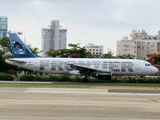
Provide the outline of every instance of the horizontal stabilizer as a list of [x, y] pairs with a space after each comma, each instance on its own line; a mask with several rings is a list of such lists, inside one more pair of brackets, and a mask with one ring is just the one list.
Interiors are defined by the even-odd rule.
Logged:
[[7, 59], [6, 62], [9, 63], [10, 62], [20, 64], [26, 64], [26, 61], [19, 60], [13, 59]]

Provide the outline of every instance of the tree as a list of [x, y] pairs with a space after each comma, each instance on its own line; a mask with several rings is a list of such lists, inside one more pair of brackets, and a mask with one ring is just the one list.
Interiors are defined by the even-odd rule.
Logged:
[[0, 55], [3, 55], [5, 52], [2, 46], [0, 44]]
[[155, 54], [151, 55], [148, 57], [148, 61], [153, 64], [159, 64], [160, 66], [160, 52], [159, 54]]
[[39, 51], [39, 49], [35, 47], [33, 48], [29, 47], [29, 48], [33, 54], [37, 55], [35, 56], [40, 56], [38, 54], [42, 52], [43, 51]]
[[69, 47], [72, 47], [70, 49], [66, 49], [54, 50], [49, 50], [47, 53], [48, 56], [57, 57], [63, 57], [78, 58], [82, 58], [93, 57], [89, 51], [87, 51], [85, 47], [80, 47], [79, 44], [80, 43], [76, 44], [69, 44]]
[[0, 45], [5, 49], [10, 52], [11, 52], [11, 48], [10, 44], [9, 37], [5, 37], [0, 40]]
[[107, 52], [108, 53], [103, 54], [102, 57], [103, 58], [114, 58], [116, 57], [112, 55], [114, 55], [114, 51], [113, 53], [109, 48]]
[[69, 55], [69, 50], [67, 49], [53, 50], [52, 49], [46, 52], [48, 56], [53, 57], [62, 57], [67, 58]]
[[87, 57], [89, 53], [86, 49], [85, 47], [80, 47], [79, 44], [80, 43], [76, 44], [69, 44], [69, 48], [70, 46], [71, 48], [69, 51], [69, 57], [74, 58], [86, 58]]
[[18, 69], [18, 67], [16, 66], [10, 65], [5, 62], [5, 61], [8, 57], [9, 56], [4, 56], [0, 55], [0, 72], [11, 73], [11, 74], [15, 74], [15, 73]]
[[130, 54], [126, 54], [128, 55], [118, 55], [117, 58], [126, 59], [131, 59], [135, 58], [135, 56]]

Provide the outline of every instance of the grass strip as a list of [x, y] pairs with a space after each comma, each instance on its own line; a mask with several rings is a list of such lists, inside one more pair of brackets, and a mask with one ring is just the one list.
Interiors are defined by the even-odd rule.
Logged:
[[68, 85], [62, 84], [64, 85], [58, 84], [0, 84], [0, 87], [9, 87], [24, 88], [80, 88], [95, 89], [108, 89], [123, 90], [160, 90], [160, 87], [158, 86], [159, 87], [155, 86], [107, 86], [91, 85], [70, 85], [66, 84]]

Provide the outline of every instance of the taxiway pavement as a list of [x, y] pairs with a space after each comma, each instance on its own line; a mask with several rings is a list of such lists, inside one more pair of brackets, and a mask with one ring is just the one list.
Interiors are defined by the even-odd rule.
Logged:
[[106, 89], [78, 89], [70, 88], [72, 89], [56, 88], [0, 88], [0, 120], [136, 120], [160, 120], [160, 94], [136, 93], [114, 93], [110, 92]]

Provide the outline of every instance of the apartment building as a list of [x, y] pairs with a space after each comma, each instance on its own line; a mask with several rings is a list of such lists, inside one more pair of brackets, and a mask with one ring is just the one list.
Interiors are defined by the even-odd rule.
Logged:
[[0, 39], [1, 39], [7, 35], [8, 27], [8, 22], [7, 17], [0, 17]]
[[46, 53], [48, 51], [51, 49], [56, 50], [60, 49], [64, 49], [66, 48], [67, 38], [67, 29], [61, 28], [60, 23], [59, 25], [59, 20], [52, 20], [51, 23], [50, 28], [43, 28], [42, 31], [42, 39], [41, 48], [43, 52], [42, 51], [42, 56], [45, 57], [47, 56]]
[[85, 46], [87, 50], [91, 52], [93, 55], [96, 54], [103, 54], [103, 45], [94, 45], [93, 43], [89, 43], [89, 44]]
[[132, 34], [130, 34], [131, 38], [129, 41], [128, 37], [125, 37], [118, 41], [117, 42], [117, 55], [126, 55], [130, 54], [135, 56], [135, 58], [140, 59], [144, 59], [146, 58], [148, 54], [160, 53], [160, 31], [158, 31], [158, 35], [148, 35], [148, 33], [146, 33], [143, 29], [142, 31], [132, 30]]

